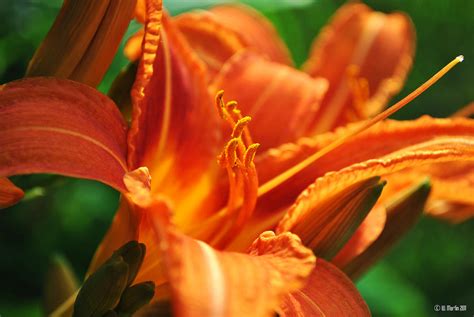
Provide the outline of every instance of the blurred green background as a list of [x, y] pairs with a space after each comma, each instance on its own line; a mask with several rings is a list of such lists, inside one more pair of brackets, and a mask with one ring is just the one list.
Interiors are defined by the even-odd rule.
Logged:
[[[0, 213], [0, 246], [1, 262], [0, 313], [2, 317], [41, 316], [40, 299], [42, 280], [50, 258], [55, 253], [60, 253], [70, 260], [78, 276], [82, 276], [94, 251], [110, 222], [118, 202], [118, 194], [113, 190], [98, 183], [48, 175], [14, 177], [14, 182], [26, 190], [27, 195], [23, 202]], [[375, 316], [432, 316], [434, 304], [467, 304], [470, 317], [474, 311], [474, 220], [455, 226], [425, 217], [387, 256], [364, 277], [357, 284]], [[400, 96], [408, 93], [458, 54], [464, 54], [467, 60], [397, 115], [398, 119], [416, 118], [422, 114], [437, 116], [447, 116], [474, 99], [474, 1], [470, 0], [372, 0], [365, 2], [379, 11], [404, 11], [411, 16], [416, 27], [418, 40], [414, 67]], [[30, 58], [52, 23], [61, 5], [62, 0], [3, 0], [0, 9], [1, 28], [0, 33], [0, 82], [4, 83], [22, 77]], [[304, 61], [314, 37], [343, 1], [328, 0], [248, 0], [243, 2], [251, 4], [272, 20], [287, 43], [298, 66]], [[197, 7], [201, 8], [225, 1], [211, 0], [169, 0], [164, 3], [172, 15]], [[116, 74], [127, 62], [120, 51], [99, 89], [105, 92]], [[132, 23], [128, 36], [140, 27]]]

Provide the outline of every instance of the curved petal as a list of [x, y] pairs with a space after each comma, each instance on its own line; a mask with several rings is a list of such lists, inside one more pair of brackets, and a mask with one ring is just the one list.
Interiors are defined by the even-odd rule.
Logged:
[[433, 188], [427, 204], [427, 214], [444, 219], [455, 223], [465, 221], [474, 215], [472, 209], [474, 206], [474, 162], [453, 162], [451, 163], [433, 164], [410, 169], [403, 172], [403, 176], [397, 173], [386, 178], [392, 184], [393, 190], [387, 195], [395, 195], [399, 192], [406, 189], [415, 184], [421, 179], [425, 178], [429, 178]]
[[296, 290], [304, 285], [305, 280], [314, 267], [315, 258], [311, 251], [303, 246], [297, 236], [287, 233], [276, 236], [271, 232], [262, 233], [249, 249], [249, 254], [217, 251], [204, 243], [187, 237], [174, 231], [169, 231], [167, 235], [167, 246], [164, 252], [172, 294], [173, 305], [176, 316], [220, 316], [224, 317], [241, 316], [273, 316], [278, 307], [282, 296]]
[[[474, 160], [474, 137], [465, 137], [459, 139], [447, 138], [441, 138], [437, 140], [424, 142], [412, 147], [375, 159], [371, 159], [364, 162], [354, 164], [333, 173], [328, 173], [324, 176], [317, 179], [312, 189], [317, 195], [311, 197], [313, 206], [317, 205], [316, 201], [321, 201], [327, 195], [332, 196], [340, 190], [362, 180], [378, 175], [384, 175], [403, 170], [404, 168], [439, 162], [466, 161], [470, 161]], [[295, 205], [285, 216], [279, 224], [280, 230], [289, 230], [301, 220], [305, 216], [305, 212], [300, 213]]]
[[439, 200], [430, 201], [427, 207], [427, 211], [428, 215], [441, 219], [445, 220], [451, 223], [456, 224], [466, 221], [474, 217], [474, 207], [471, 205], [467, 205], [455, 203], [447, 201]]
[[194, 212], [212, 189], [211, 184], [219, 168], [216, 162], [216, 157], [219, 152], [218, 115], [213, 105], [213, 99], [208, 93], [205, 68], [189, 47], [179, 32], [167, 18], [163, 17], [163, 29], [159, 42], [158, 23], [150, 18], [145, 32], [144, 53], [139, 66], [135, 83], [132, 92], [133, 111], [131, 128], [128, 136], [129, 140], [128, 162], [131, 167], [148, 166], [153, 180], [153, 191], [169, 196], [177, 204], [172, 207], [177, 216], [182, 214], [184, 221], [188, 221], [188, 215]]
[[227, 25], [223, 23], [213, 14], [207, 11], [188, 12], [178, 16], [174, 20], [179, 29], [195, 52], [207, 66], [211, 76], [215, 76], [220, 70], [227, 60], [231, 58], [236, 53], [244, 49], [248, 46], [242, 36]]
[[311, 274], [305, 287], [302, 289], [284, 297], [279, 314], [282, 317], [330, 316], [371, 316], [370, 312], [366, 304], [353, 283], [340, 271], [336, 267], [321, 259], [317, 259], [316, 267]]
[[9, 179], [4, 177], [0, 177], [0, 209], [9, 207], [9, 206], [13, 205], [23, 198], [24, 194], [24, 192], [19, 188], [14, 185]]
[[303, 73], [289, 67], [268, 61], [257, 55], [248, 51], [236, 54], [222, 69], [211, 85], [215, 91], [223, 89], [228, 100], [238, 100], [239, 108], [244, 114], [252, 117], [252, 123], [249, 127], [253, 138], [261, 144], [261, 148], [266, 149], [277, 146], [282, 143], [294, 140], [306, 134], [309, 126], [319, 107], [320, 102], [327, 88], [327, 82], [323, 79], [313, 79]]
[[210, 12], [214, 14], [219, 21], [241, 35], [248, 47], [253, 49], [259, 53], [263, 54], [275, 62], [291, 66], [293, 65], [290, 55], [289, 50], [281, 39], [271, 23], [257, 11], [247, 6], [241, 5], [223, 5], [212, 8]]
[[[438, 140], [449, 143], [451, 148], [455, 148], [458, 140], [461, 147], [464, 137], [469, 138], [474, 137], [474, 120], [462, 118], [440, 119], [425, 116], [416, 120], [410, 121], [402, 121], [386, 120], [350, 139], [340, 146], [311, 164], [301, 172], [290, 178], [280, 186], [282, 190], [273, 189], [282, 194], [285, 189], [286, 203], [291, 205], [293, 198], [313, 182], [315, 178], [322, 176], [328, 172], [340, 170], [356, 163], [368, 164], [373, 159], [383, 158], [389, 155], [403, 157], [403, 152], [413, 150], [417, 152], [421, 150], [412, 148], [420, 144]], [[260, 183], [264, 184], [346, 134], [356, 128], [359, 124], [353, 124], [343, 128], [311, 138], [302, 138], [295, 144], [287, 144], [275, 149], [271, 149], [257, 157], [255, 163], [258, 169]], [[418, 167], [434, 162], [430, 160], [425, 162], [419, 161], [414, 167]], [[284, 197], [280, 197], [279, 201], [274, 203], [281, 204]], [[465, 162], [471, 160], [467, 157]]]
[[[424, 117], [414, 121], [385, 121], [350, 139], [340, 146], [290, 176], [283, 173], [354, 129], [357, 125], [352, 125], [333, 133], [328, 133], [312, 138], [301, 139], [297, 144], [289, 144], [270, 150], [256, 158], [256, 165], [259, 173], [260, 187], [258, 204], [249, 225], [241, 232], [249, 234], [243, 241], [242, 236], [236, 237], [236, 241], [240, 239], [240, 247], [248, 243], [255, 236], [250, 226], [261, 229], [274, 228], [268, 220], [276, 221], [294, 202], [296, 197], [310, 185], [315, 196], [309, 199], [322, 200], [336, 195], [342, 190], [360, 181], [376, 176], [385, 176], [393, 173], [436, 163], [459, 162], [472, 162], [474, 153], [472, 145], [474, 138], [474, 120], [461, 118], [451, 119], [436, 119]], [[293, 215], [289, 212], [283, 221], [285, 230], [290, 230], [303, 215]], [[279, 179], [280, 174], [285, 178]], [[261, 228], [262, 223], [267, 227]], [[391, 187], [390, 182], [387, 189]]]
[[125, 190], [122, 178], [127, 170], [125, 158], [126, 152], [126, 125], [117, 107], [106, 97], [88, 86], [67, 80], [39, 78], [31, 78], [10, 83], [3, 86], [0, 92], [0, 176], [34, 173], [55, 173], [70, 176], [98, 180], [119, 190]]
[[350, 3], [339, 9], [328, 26], [321, 33], [314, 43], [310, 56], [304, 68], [311, 76], [328, 78], [330, 87], [325, 97], [321, 109], [313, 124], [314, 132], [324, 132], [349, 122], [367, 118], [382, 110], [389, 99], [400, 90], [413, 59], [415, 42], [415, 33], [410, 19], [402, 13], [385, 14], [373, 11], [362, 3]]

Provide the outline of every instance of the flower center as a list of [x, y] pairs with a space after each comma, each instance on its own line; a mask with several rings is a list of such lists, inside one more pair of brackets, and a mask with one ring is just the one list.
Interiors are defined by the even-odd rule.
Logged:
[[216, 107], [221, 118], [229, 124], [232, 129], [229, 141], [226, 143], [222, 152], [217, 159], [220, 166], [226, 170], [228, 178], [229, 192], [226, 207], [222, 209], [216, 214], [207, 220], [201, 227], [207, 229], [199, 232], [194, 232], [192, 235], [200, 238], [216, 248], [224, 248], [231, 238], [239, 232], [252, 214], [256, 205], [258, 189], [258, 179], [254, 161], [255, 155], [259, 145], [258, 143], [253, 143], [248, 126], [251, 120], [250, 116], [243, 116], [237, 106], [237, 102], [233, 101], [225, 103], [223, 97], [224, 92], [221, 90], [216, 95]]

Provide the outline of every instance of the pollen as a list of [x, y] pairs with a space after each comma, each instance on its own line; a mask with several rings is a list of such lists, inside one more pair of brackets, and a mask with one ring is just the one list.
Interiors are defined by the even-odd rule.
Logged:
[[250, 168], [253, 163], [256, 153], [260, 145], [259, 143], [253, 143], [255, 144], [251, 144], [247, 149], [244, 155], [244, 164], [246, 168]]
[[251, 118], [250, 116], [246, 116], [238, 120], [233, 129], [231, 137], [234, 138], [240, 138], [242, 135], [244, 130], [247, 126], [251, 120]]

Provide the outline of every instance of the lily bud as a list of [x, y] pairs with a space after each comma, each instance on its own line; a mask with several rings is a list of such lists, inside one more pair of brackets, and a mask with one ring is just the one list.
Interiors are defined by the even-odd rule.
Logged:
[[26, 76], [51, 76], [70, 79], [84, 83], [94, 87], [99, 84], [112, 61], [134, 12], [136, 0], [83, 0], [79, 1], [65, 0], [61, 9], [52, 27], [41, 45], [37, 50], [29, 64]]

